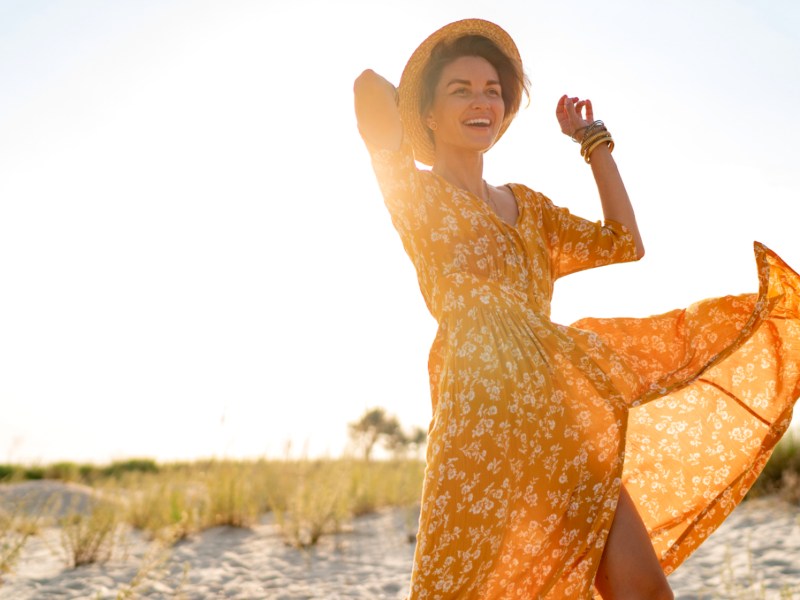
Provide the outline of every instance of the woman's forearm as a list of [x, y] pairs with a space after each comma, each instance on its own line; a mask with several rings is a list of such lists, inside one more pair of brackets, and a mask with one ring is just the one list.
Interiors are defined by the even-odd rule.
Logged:
[[626, 226], [633, 234], [637, 250], [637, 257], [641, 258], [644, 254], [644, 247], [637, 224], [633, 208], [616, 164], [606, 144], [600, 144], [591, 154], [591, 166], [598, 190], [605, 219], [616, 221]]
[[394, 150], [398, 149], [402, 141], [402, 128], [400, 116], [396, 103], [396, 89], [390, 82], [370, 69], [363, 72], [355, 81], [354, 86], [355, 109], [359, 131], [366, 142], [372, 146]]

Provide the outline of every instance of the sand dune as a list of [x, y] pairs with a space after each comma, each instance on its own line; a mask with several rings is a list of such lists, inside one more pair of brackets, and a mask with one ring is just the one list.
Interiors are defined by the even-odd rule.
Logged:
[[[361, 517], [339, 534], [324, 537], [317, 546], [305, 552], [285, 545], [269, 514], [254, 529], [246, 530], [223, 527], [210, 529], [168, 549], [161, 549], [135, 532], [126, 531], [109, 563], [72, 569], [66, 567], [58, 527], [48, 527], [27, 543], [13, 573], [0, 585], [0, 597], [14, 600], [116, 598], [128, 590], [136, 594], [128, 597], [204, 599], [219, 598], [280, 599], [290, 600], [355, 598], [374, 599], [399, 599], [405, 596], [413, 554], [413, 544], [408, 542], [406, 528], [408, 517], [402, 510], [392, 509]], [[752, 500], [740, 506], [714, 535], [669, 578], [679, 600], [708, 598], [773, 599], [800, 598], [800, 510], [775, 498]], [[50, 482], [38, 484], [41, 492], [50, 494], [63, 489]], [[0, 503], [8, 504], [9, 487], [0, 497]]]

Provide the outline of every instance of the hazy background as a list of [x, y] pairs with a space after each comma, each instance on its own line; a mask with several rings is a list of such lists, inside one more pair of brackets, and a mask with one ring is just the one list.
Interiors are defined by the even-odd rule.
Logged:
[[426, 426], [431, 415], [425, 363], [436, 325], [425, 310], [412, 269], [389, 220], [355, 126], [351, 82], [367, 66], [396, 82], [410, 53], [432, 31], [452, 20], [478, 16], [498, 22], [516, 39], [533, 84], [531, 104], [487, 158], [487, 180], [523, 182], [590, 220], [602, 217], [591, 176], [575, 145], [560, 134], [553, 110], [561, 93], [590, 97], [617, 141], [615, 154], [632, 198], [648, 252], [644, 261], [578, 274], [558, 283], [553, 319], [564, 324], [586, 315], [649, 315], [716, 295], [756, 291], [752, 240], [763, 241], [796, 267], [800, 266], [798, 161], [800, 81], [800, 4], [788, 1], [569, 2], [485, 2], [93, 1], [0, 0], [0, 461], [104, 460], [145, 455], [160, 459], [281, 455], [290, 440], [293, 454], [339, 454], [346, 439], [346, 423], [380, 404], [407, 426]]

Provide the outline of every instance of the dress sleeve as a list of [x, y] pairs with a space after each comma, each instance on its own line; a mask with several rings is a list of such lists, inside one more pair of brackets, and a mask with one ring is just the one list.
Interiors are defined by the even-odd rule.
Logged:
[[386, 206], [389, 212], [394, 226], [404, 241], [413, 236], [427, 221], [424, 203], [423, 183], [420, 171], [416, 166], [411, 145], [405, 138], [398, 150], [374, 148], [367, 144], [375, 174]]
[[545, 235], [549, 249], [554, 280], [560, 277], [586, 269], [612, 264], [638, 260], [634, 237], [627, 227], [616, 221], [610, 220], [592, 222], [572, 214], [565, 208], [556, 206], [546, 197], [539, 194], [541, 200], [542, 220]]

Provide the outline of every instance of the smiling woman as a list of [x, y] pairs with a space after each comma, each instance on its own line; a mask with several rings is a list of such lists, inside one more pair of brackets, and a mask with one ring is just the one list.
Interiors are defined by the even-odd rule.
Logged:
[[[410, 598], [590, 598], [672, 598], [666, 577], [725, 517], [746, 492], [788, 423], [800, 382], [800, 278], [767, 248], [756, 246], [761, 288], [759, 295], [711, 299], [688, 308], [644, 319], [585, 319], [569, 328], [549, 319], [553, 285], [558, 278], [584, 269], [640, 259], [645, 253], [631, 204], [612, 155], [614, 140], [602, 121], [595, 120], [590, 100], [563, 95], [555, 105], [560, 131], [579, 143], [582, 162], [590, 164], [605, 218], [603, 223], [581, 219], [523, 184], [489, 185], [483, 178], [485, 154], [506, 131], [527, 88], [515, 44], [504, 30], [487, 21], [472, 19], [446, 25], [423, 42], [409, 60], [398, 88], [368, 69], [355, 82], [355, 102], [358, 124], [393, 223], [416, 270], [423, 298], [439, 326], [428, 362], [433, 413]], [[754, 375], [742, 382], [741, 370]], [[731, 467], [720, 472], [720, 459]]]

